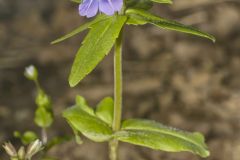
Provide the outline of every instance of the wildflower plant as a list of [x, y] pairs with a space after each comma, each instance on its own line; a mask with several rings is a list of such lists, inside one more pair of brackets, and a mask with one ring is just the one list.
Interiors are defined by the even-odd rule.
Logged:
[[68, 34], [52, 42], [53, 45], [67, 39], [85, 30], [90, 29], [75, 57], [69, 78], [69, 83], [71, 87], [75, 86], [97, 66], [110, 51], [114, 45], [114, 99], [109, 97], [105, 98], [97, 105], [96, 110], [89, 107], [85, 99], [81, 96], [77, 96], [75, 105], [65, 110], [63, 115], [78, 137], [80, 133], [94, 142], [109, 142], [110, 154], [110, 159], [115, 160], [119, 158], [117, 153], [119, 141], [141, 146], [157, 150], [172, 152], [188, 151], [203, 157], [208, 157], [210, 154], [203, 135], [197, 132], [192, 133], [169, 127], [154, 121], [135, 118], [129, 119], [122, 121], [122, 46], [124, 26], [129, 25], [140, 25], [151, 24], [159, 28], [181, 32], [209, 39], [215, 42], [215, 38], [211, 35], [189, 26], [157, 16], [150, 11], [154, 3], [165, 4], [172, 4], [172, 0], [71, 0], [79, 4], [79, 14], [88, 18], [96, 16], [95, 18], [77, 28]]
[[17, 150], [15, 148], [10, 142], [5, 142], [2, 146], [8, 155], [10, 160], [31, 160], [34, 155], [39, 154], [38, 158], [39, 157], [42, 160], [52, 160], [56, 159], [48, 156], [48, 151], [54, 147], [55, 146], [63, 143], [72, 139], [71, 137], [66, 135], [60, 136], [54, 136], [53, 138], [49, 138], [48, 135], [48, 129], [51, 127], [54, 120], [51, 99], [49, 95], [47, 95], [43, 88], [41, 86], [38, 79], [38, 71], [36, 67], [32, 65], [31, 65], [27, 67], [26, 68], [24, 74], [26, 78], [35, 83], [36, 89], [36, 93], [35, 102], [37, 106], [36, 110], [35, 111], [34, 121], [37, 126], [41, 128], [41, 130], [40, 134], [30, 130], [26, 131], [23, 133], [16, 131], [13, 133], [14, 137], [18, 139], [22, 142], [22, 146]]

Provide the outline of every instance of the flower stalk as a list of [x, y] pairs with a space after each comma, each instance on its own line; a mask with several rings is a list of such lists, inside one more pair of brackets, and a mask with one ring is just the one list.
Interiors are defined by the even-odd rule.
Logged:
[[[114, 116], [113, 121], [112, 128], [114, 132], [119, 131], [121, 126], [122, 112], [122, 36], [123, 32], [122, 30], [119, 36], [116, 40], [115, 44], [114, 63]], [[115, 139], [114, 139], [109, 143], [110, 147], [110, 160], [117, 160], [118, 141]]]

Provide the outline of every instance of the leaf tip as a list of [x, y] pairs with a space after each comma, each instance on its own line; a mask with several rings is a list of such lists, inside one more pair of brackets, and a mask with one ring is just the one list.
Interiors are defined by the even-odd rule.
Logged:
[[207, 33], [206, 32], [204, 37], [210, 40], [214, 43], [216, 42], [216, 38], [212, 35]]
[[214, 44], [216, 42], [216, 38], [214, 36], [210, 35], [206, 38], [209, 38]]
[[59, 42], [58, 38], [57, 40], [51, 41], [50, 44], [53, 45], [59, 43]]
[[203, 158], [206, 158], [210, 156], [210, 152], [207, 150], [203, 153], [205, 154], [199, 155]]
[[78, 84], [74, 81], [69, 80], [69, 86], [72, 88], [76, 86]]
[[214, 36], [212, 39], [213, 44], [214, 43], [216, 43], [216, 38]]
[[78, 79], [73, 78], [72, 74], [71, 73], [68, 80], [70, 87], [74, 88], [72, 87], [74, 87], [84, 78]]

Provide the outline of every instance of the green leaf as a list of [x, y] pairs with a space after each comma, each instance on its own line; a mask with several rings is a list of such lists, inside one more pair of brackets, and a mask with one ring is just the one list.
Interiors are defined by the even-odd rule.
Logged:
[[[143, 22], [149, 23], [161, 28], [166, 29], [173, 30], [190, 34], [206, 38], [211, 40], [214, 42], [215, 42], [215, 38], [211, 35], [207, 33], [201, 31], [192, 27], [184, 25], [175, 21], [170, 20], [159, 17], [156, 16], [146, 11], [137, 9], [128, 9], [126, 12], [126, 13], [131, 19], [135, 19], [136, 23], [139, 24], [136, 22], [141, 22], [141, 24], [145, 24]], [[130, 21], [133, 22], [133, 20]]]
[[121, 141], [126, 142], [137, 145], [143, 146], [154, 149], [172, 152], [188, 151], [199, 155], [202, 157], [206, 157], [209, 156], [209, 152], [207, 147], [205, 143], [204, 142], [204, 138], [201, 134], [196, 132], [194, 133], [187, 132], [183, 131], [170, 127], [168, 127], [154, 121], [146, 120], [135, 119], [131, 119], [123, 122], [121, 131], [117, 132], [115, 135], [116, 138]]
[[79, 131], [70, 123], [68, 123], [72, 129], [74, 134], [76, 143], [80, 145], [81, 144], [83, 144], [83, 142], [80, 135], [79, 136]]
[[19, 138], [24, 145], [30, 144], [32, 142], [37, 139], [38, 139], [38, 136], [36, 135], [37, 134], [31, 131], [27, 131], [22, 135], [20, 132], [16, 131], [14, 133], [14, 137]]
[[172, 1], [170, 0], [126, 0], [126, 7], [128, 8], [132, 8], [139, 9], [148, 10], [152, 8], [153, 4], [153, 2], [160, 3], [172, 4]]
[[126, 3], [126, 7], [129, 8], [136, 8], [141, 9], [148, 10], [152, 8], [153, 4], [150, 0], [127, 0]]
[[43, 90], [38, 90], [38, 94], [36, 98], [36, 103], [38, 107], [35, 112], [35, 115], [34, 120], [36, 124], [40, 127], [46, 128], [50, 126], [53, 122], [53, 115], [52, 106], [50, 98], [47, 94], [45, 94]]
[[69, 124], [75, 128], [73, 129], [75, 129], [80, 132], [85, 136], [94, 141], [99, 142], [107, 141], [107, 140], [111, 139], [112, 135], [112, 131], [108, 124], [104, 122], [100, 119], [94, 116], [89, 114], [82, 109], [78, 106], [74, 106], [70, 108], [65, 110], [63, 113], [63, 115], [67, 120]]
[[111, 127], [112, 126], [113, 118], [114, 106], [114, 102], [112, 98], [111, 97], [107, 97], [105, 98], [97, 105], [96, 112], [96, 116], [98, 117], [106, 123]]
[[77, 97], [76, 95], [76, 102], [77, 106], [81, 107], [81, 109], [82, 109], [89, 114], [95, 116], [94, 110], [90, 107], [89, 106], [86, 101], [84, 97], [78, 95]]
[[91, 24], [91, 29], [84, 41], [76, 56], [72, 67], [71, 72], [69, 79], [69, 83], [71, 87], [73, 87], [79, 83], [84, 77], [92, 71], [103, 58], [104, 56], [108, 54], [111, 49], [123, 26], [127, 18], [124, 16], [115, 15], [103, 21], [101, 21], [92, 25]]
[[83, 0], [70, 0], [70, 1], [80, 4], [82, 1]]
[[46, 94], [45, 93], [43, 90], [38, 90], [38, 93], [35, 101], [38, 107], [43, 107], [47, 109], [51, 109], [51, 102], [50, 97]]
[[173, 3], [172, 0], [150, 0], [153, 2], [159, 3], [163, 3], [172, 4]]
[[61, 42], [74, 36], [78, 34], [87, 29], [96, 23], [100, 21], [104, 21], [104, 20], [109, 18], [110, 17], [103, 14], [102, 15], [98, 15], [95, 19], [82, 25], [75, 29], [71, 32], [51, 42], [51, 44], [55, 44]]
[[51, 125], [53, 121], [53, 117], [52, 113], [47, 110], [46, 108], [42, 107], [38, 107], [36, 111], [35, 112], [35, 116], [34, 120], [35, 122], [39, 127], [46, 128], [50, 126], [51, 126]]
[[80, 144], [84, 143], [83, 142], [79, 134], [77, 133], [79, 132], [75, 132], [74, 135], [75, 135], [75, 139], [76, 143], [80, 145]]
[[126, 24], [129, 25], [144, 25], [148, 23], [144, 20], [135, 18], [136, 17], [129, 16], [129, 18], [127, 20]]

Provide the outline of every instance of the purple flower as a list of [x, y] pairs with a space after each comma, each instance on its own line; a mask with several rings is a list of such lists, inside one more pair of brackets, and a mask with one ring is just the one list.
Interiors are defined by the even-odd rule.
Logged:
[[102, 12], [107, 15], [112, 15], [116, 12], [119, 12], [121, 9], [123, 4], [123, 0], [83, 0], [83, 1], [79, 6], [79, 14], [82, 16], [91, 17], [95, 16], [98, 12], [98, 11]]

